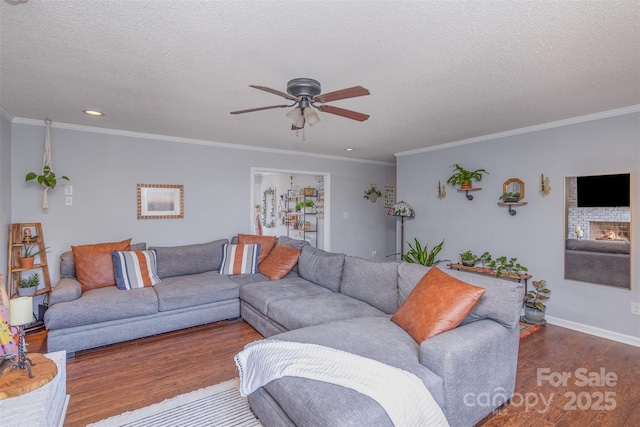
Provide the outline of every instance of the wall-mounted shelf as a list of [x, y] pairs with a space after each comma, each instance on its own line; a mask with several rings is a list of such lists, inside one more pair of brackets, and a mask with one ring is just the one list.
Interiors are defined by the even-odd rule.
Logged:
[[507, 206], [509, 215], [514, 216], [517, 214], [517, 211], [512, 207], [517, 206], [522, 206], [527, 205], [527, 202], [498, 202], [497, 204], [500, 206]]
[[461, 192], [465, 192], [466, 197], [469, 201], [473, 200], [473, 195], [469, 194], [469, 192], [478, 191], [483, 189], [481, 188], [476, 188], [462, 189], [460, 188], [456, 191]]

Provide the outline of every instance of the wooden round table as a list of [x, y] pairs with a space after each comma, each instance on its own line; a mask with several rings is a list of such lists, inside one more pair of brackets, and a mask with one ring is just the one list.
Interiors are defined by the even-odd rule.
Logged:
[[58, 371], [55, 362], [38, 353], [28, 353], [27, 357], [33, 361], [35, 365], [31, 367], [33, 378], [30, 378], [27, 370], [17, 369], [7, 373], [6, 371], [0, 378], [0, 400], [19, 396], [37, 389], [48, 383], [54, 379]]

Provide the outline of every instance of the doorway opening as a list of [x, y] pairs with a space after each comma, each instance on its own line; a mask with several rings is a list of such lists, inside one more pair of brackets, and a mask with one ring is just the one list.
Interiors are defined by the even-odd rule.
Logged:
[[308, 241], [313, 247], [329, 251], [330, 247], [330, 174], [326, 172], [278, 169], [251, 167], [251, 203], [250, 210], [251, 230], [256, 234], [275, 236], [287, 236], [295, 239]]

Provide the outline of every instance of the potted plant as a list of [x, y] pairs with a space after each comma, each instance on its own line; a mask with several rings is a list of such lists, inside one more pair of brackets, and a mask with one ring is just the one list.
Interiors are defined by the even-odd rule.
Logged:
[[520, 193], [519, 193], [506, 192], [502, 194], [499, 199], [504, 201], [505, 202], [518, 202], [518, 201], [520, 197]]
[[369, 189], [364, 192], [364, 194], [363, 198], [368, 199], [373, 203], [375, 203], [378, 197], [381, 197], [382, 193], [378, 190], [374, 183], [372, 184]]
[[467, 251], [459, 255], [462, 265], [470, 267], [472, 267], [476, 264], [477, 260], [477, 258], [471, 251]]
[[423, 247], [415, 237], [414, 239], [415, 243], [415, 247], [408, 242], [407, 243], [410, 249], [404, 256], [404, 261], [411, 263], [416, 263], [428, 266], [432, 266], [448, 260], [435, 260], [435, 256], [440, 252], [444, 243], [444, 240], [437, 245], [433, 247], [431, 251], [428, 251], [428, 246], [426, 243]]
[[17, 289], [18, 296], [33, 296], [37, 292], [37, 288], [40, 282], [40, 277], [39, 273], [36, 273], [27, 279], [23, 279], [20, 283]]
[[305, 213], [313, 213], [314, 202], [310, 199], [305, 199], [307, 200], [301, 201], [296, 203], [296, 208], [299, 212], [300, 211], [304, 210]]
[[478, 169], [473, 171], [466, 170], [459, 165], [455, 163], [452, 167], [457, 171], [454, 174], [450, 176], [446, 182], [454, 186], [459, 185], [461, 189], [472, 189], [472, 181], [480, 182], [482, 178], [482, 174], [489, 174], [486, 170], [482, 169]]
[[24, 246], [23, 256], [20, 259], [20, 264], [21, 268], [25, 269], [29, 269], [33, 268], [35, 256], [48, 252], [48, 246], [40, 250], [35, 250], [39, 247], [35, 245], [29, 246]]
[[525, 308], [525, 319], [531, 323], [539, 323], [544, 322], [544, 315], [546, 308], [545, 304], [541, 302], [550, 299], [549, 295], [551, 292], [546, 286], [546, 280], [541, 280], [539, 281], [532, 281], [534, 288], [524, 296]]
[[492, 259], [492, 257], [490, 253], [488, 252], [484, 252], [479, 258], [478, 256], [477, 262], [479, 262], [481, 263], [483, 268], [485, 268], [491, 263]]
[[528, 268], [521, 264], [517, 262], [517, 258], [511, 258], [509, 259], [505, 256], [501, 256], [492, 261], [489, 266], [496, 272], [496, 277], [499, 277], [503, 274], [512, 274], [519, 275], [524, 273], [528, 271]]
[[39, 175], [34, 172], [30, 172], [25, 176], [25, 181], [30, 181], [36, 179], [39, 184], [52, 189], [57, 185], [57, 179], [63, 179], [69, 181], [69, 177], [65, 176], [56, 177], [56, 175], [49, 166], [44, 166], [41, 174]]

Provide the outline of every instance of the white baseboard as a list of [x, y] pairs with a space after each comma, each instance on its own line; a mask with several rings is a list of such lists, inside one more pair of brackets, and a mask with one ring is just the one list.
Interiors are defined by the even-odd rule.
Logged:
[[630, 345], [640, 347], [640, 337], [636, 337], [615, 332], [567, 320], [547, 315], [545, 318], [548, 323], [569, 329], [608, 339]]

